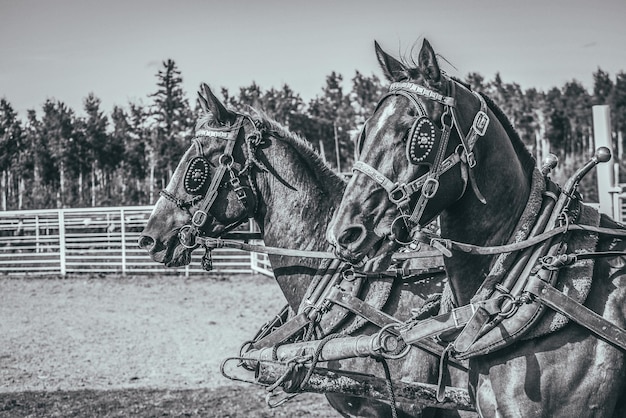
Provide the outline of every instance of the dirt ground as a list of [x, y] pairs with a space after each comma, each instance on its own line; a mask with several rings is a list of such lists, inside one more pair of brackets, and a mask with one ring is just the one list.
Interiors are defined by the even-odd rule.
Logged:
[[265, 390], [259, 386], [231, 381], [220, 374], [220, 363], [227, 357], [237, 355], [241, 343], [252, 337], [261, 324], [275, 315], [285, 302], [273, 279], [260, 275], [239, 275], [235, 276], [207, 276], [203, 278], [153, 277], [0, 278], [0, 417], [89, 417], [160, 416], [246, 417], [339, 416], [320, 394], [302, 394], [280, 408], [270, 409], [265, 403]]

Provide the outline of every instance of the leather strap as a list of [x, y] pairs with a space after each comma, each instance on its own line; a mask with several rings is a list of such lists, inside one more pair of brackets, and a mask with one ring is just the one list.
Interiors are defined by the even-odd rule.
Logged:
[[277, 247], [272, 247], [261, 245], [249, 244], [239, 241], [216, 238], [198, 237], [197, 240], [208, 249], [221, 248], [230, 248], [253, 252], [263, 253], [273, 255], [279, 255], [299, 257], [322, 258], [333, 259], [337, 257], [331, 252], [313, 251], [289, 249]]
[[[433, 238], [432, 242], [440, 242], [446, 248], [476, 255], [492, 255], [516, 251], [535, 246], [556, 236], [571, 231], [584, 231], [597, 233], [603, 235], [626, 238], [626, 229], [615, 229], [576, 224], [567, 224], [553, 229], [533, 237], [521, 242], [499, 246], [493, 246], [487, 247], [464, 243], [452, 240], [440, 238]], [[403, 252], [392, 255], [394, 260], [405, 260], [414, 258], [418, 252]]]
[[480, 334], [483, 327], [489, 320], [492, 316], [482, 306], [478, 306], [470, 319], [451, 345], [455, 351], [461, 353], [466, 351], [474, 344], [481, 334]]
[[500, 312], [501, 299], [496, 298], [466, 305], [456, 308], [447, 313], [439, 315], [420, 321], [416, 324], [409, 324], [399, 330], [402, 337], [407, 344], [412, 344], [429, 337], [438, 336], [442, 334], [461, 329], [471, 320], [478, 308], [484, 310], [480, 315], [494, 315]]
[[552, 286], [533, 275], [530, 277], [528, 291], [537, 297], [539, 301], [554, 310], [564, 315], [573, 321], [586, 328], [604, 340], [615, 345], [623, 350], [626, 350], [626, 330], [613, 324]]
[[[328, 301], [337, 304], [366, 319], [370, 322], [382, 328], [388, 325], [395, 324], [402, 325], [401, 321], [375, 308], [363, 301], [335, 287], [329, 293], [326, 297]], [[444, 350], [441, 346], [431, 340], [419, 340], [410, 344], [436, 355], [441, 356]], [[454, 359], [449, 360], [457, 366], [467, 370], [468, 366], [466, 362]], [[389, 327], [387, 331], [397, 336], [402, 336], [400, 331], [395, 327]]]
[[301, 330], [309, 324], [310, 320], [306, 313], [300, 313], [292, 318], [275, 330], [261, 339], [251, 344], [252, 348], [258, 349], [267, 347], [271, 347], [281, 343]]

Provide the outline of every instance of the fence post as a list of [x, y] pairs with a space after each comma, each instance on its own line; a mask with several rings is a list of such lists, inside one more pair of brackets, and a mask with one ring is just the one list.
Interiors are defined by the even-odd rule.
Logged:
[[120, 222], [121, 244], [121, 255], [122, 269], [122, 273], [125, 277], [127, 271], [126, 260], [126, 245], [125, 222], [125, 213], [123, 208], [120, 208]]
[[[601, 164], [596, 168], [598, 183], [598, 195], [600, 207], [600, 212], [611, 216], [613, 215], [612, 200], [611, 192], [614, 192], [614, 174], [613, 163], [617, 160], [612, 157], [609, 163]], [[612, 141], [611, 130], [610, 107], [607, 105], [596, 105], [592, 106], [594, 142], [596, 148], [602, 146], [608, 147], [613, 154], [614, 152]]]
[[[250, 259], [250, 270], [254, 273], [256, 269], [255, 269], [258, 263], [257, 257], [257, 253], [256, 253], [252, 251], [249, 253]], [[248, 223], [248, 231], [252, 233], [252, 232], [256, 232], [254, 227], [255, 225], [253, 220], [249, 218]]]
[[64, 213], [63, 209], [59, 209], [58, 212], [59, 236], [59, 247], [60, 269], [60, 274], [65, 277], [66, 274], [66, 251], [65, 232], [65, 228]]

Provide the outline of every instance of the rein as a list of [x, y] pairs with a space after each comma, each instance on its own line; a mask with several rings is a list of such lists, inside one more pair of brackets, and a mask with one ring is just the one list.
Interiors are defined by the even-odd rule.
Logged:
[[[442, 238], [438, 237], [431, 237], [429, 245], [439, 248], [442, 247], [449, 250], [456, 250], [475, 255], [495, 255], [517, 251], [532, 247], [542, 243], [556, 236], [564, 234], [570, 231], [584, 231], [596, 233], [602, 235], [626, 238], [626, 230], [622, 230], [569, 223], [520, 242], [498, 246], [479, 246]], [[394, 254], [393, 258], [396, 260], [405, 260], [417, 257], [421, 251], [408, 251]], [[595, 253], [578, 254], [578, 259], [589, 258], [589, 254], [597, 254]], [[618, 252], [619, 256], [625, 254]]]
[[[263, 253], [270, 255], [277, 255], [325, 259], [338, 259], [333, 252], [314, 251], [290, 249], [284, 248], [267, 246], [263, 245], [250, 244], [235, 240], [216, 238], [198, 237], [197, 239], [202, 245], [208, 249], [223, 248], [237, 249], [245, 251]], [[412, 258], [428, 258], [437, 256], [441, 253], [437, 251], [421, 251], [410, 253]], [[401, 255], [406, 253], [397, 253]]]

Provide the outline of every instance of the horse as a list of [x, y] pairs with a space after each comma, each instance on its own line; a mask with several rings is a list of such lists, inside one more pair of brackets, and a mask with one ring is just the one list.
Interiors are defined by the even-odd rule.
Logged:
[[[153, 260], [169, 266], [181, 266], [190, 262], [190, 254], [197, 246], [194, 236], [222, 237], [250, 218], [258, 224], [266, 246], [311, 251], [327, 251], [329, 246], [325, 239], [327, 224], [345, 189], [346, 180], [330, 169], [308, 142], [260, 112], [251, 115], [233, 112], [225, 107], [206, 84], [202, 84], [198, 99], [205, 114], [198, 122], [193, 143], [181, 159], [169, 183], [156, 204], [139, 241], [139, 245], [148, 251]], [[411, 318], [410, 309], [423, 306], [430, 291], [441, 288], [440, 277], [432, 287], [415, 280], [368, 279], [364, 284], [363, 297], [381, 298], [381, 310], [401, 320]], [[274, 275], [292, 311], [298, 312], [310, 284], [323, 263], [316, 259], [269, 253], [269, 257]], [[409, 381], [433, 383], [437, 381], [438, 357], [425, 351], [412, 349], [408, 360], [388, 362], [393, 374]], [[390, 406], [384, 403], [351, 396], [326, 393], [329, 403], [344, 416], [392, 416]], [[469, 413], [423, 407], [418, 404], [398, 403], [398, 416], [469, 416]], [[357, 359], [332, 363], [333, 367], [381, 375], [381, 366], [370, 360]], [[456, 367], [445, 383], [465, 382], [466, 371]], [[371, 323], [351, 328], [354, 334], [368, 335], [378, 331]]]
[[[469, 358], [469, 390], [479, 414], [486, 417], [609, 417], [626, 415], [624, 350], [566, 317], [559, 325], [540, 332], [541, 321], [512, 325], [519, 313], [533, 306], [532, 321], [555, 315], [536, 302], [541, 292], [527, 290], [525, 299], [516, 297], [507, 282], [515, 270], [521, 279], [513, 282], [527, 287], [540, 276], [555, 280], [551, 272], [524, 262], [532, 258], [548, 264], [543, 254], [560, 256], [573, 239], [596, 241], [596, 252], [624, 249], [624, 240], [582, 232], [569, 232], [567, 245], [559, 238], [544, 247], [520, 248], [534, 236], [544, 238], [550, 231], [565, 230], [558, 222], [574, 224], [583, 214], [596, 222], [586, 230], [604, 227], [616, 232], [621, 226], [584, 204], [574, 190], [559, 190], [549, 179], [549, 168], [542, 173], [509, 120], [493, 101], [442, 71], [431, 44], [425, 38], [417, 56], [410, 60], [390, 56], [375, 42], [376, 56], [390, 87], [364, 125], [357, 147], [360, 153], [342, 200], [329, 226], [327, 238], [340, 258], [353, 263], [397, 249], [408, 242], [429, 242], [441, 249], [456, 307], [474, 307], [466, 327], [451, 333], [450, 355]], [[558, 280], [572, 268], [587, 270], [586, 276], [574, 272], [573, 282], [592, 283], [582, 307], [622, 329], [626, 322], [626, 287], [623, 258], [598, 258], [591, 264], [562, 268]], [[487, 309], [478, 309], [487, 294], [499, 295], [500, 302], [511, 299], [505, 320]], [[555, 208], [561, 202], [567, 202], [552, 228], [547, 221], [535, 231], [532, 226], [544, 206]], [[422, 226], [439, 217], [439, 235], [426, 232]], [[594, 157], [585, 171], [608, 157]], [[416, 335], [417, 330], [407, 328], [402, 336]], [[491, 338], [489, 345], [480, 346], [483, 337]], [[487, 251], [487, 249], [508, 249], [509, 253]], [[574, 178], [569, 185], [574, 188], [580, 178]], [[475, 352], [464, 351], [477, 346]]]

